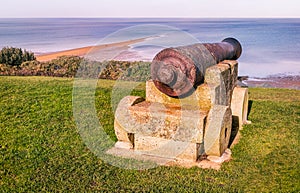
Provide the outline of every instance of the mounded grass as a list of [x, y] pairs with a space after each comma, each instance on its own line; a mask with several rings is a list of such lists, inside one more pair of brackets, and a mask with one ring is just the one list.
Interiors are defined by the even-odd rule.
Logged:
[[[280, 89], [250, 89], [250, 103], [251, 109], [249, 117], [253, 124], [245, 126], [241, 133], [242, 137], [232, 150], [233, 158], [230, 162], [224, 163], [219, 171], [203, 169], [194, 167], [189, 169], [174, 167], [158, 167], [147, 170], [128, 170], [109, 165], [93, 154], [83, 142], [74, 122], [72, 106], [72, 99], [73, 79], [44, 77], [0, 77], [0, 192], [140, 192], [300, 192], [299, 132], [300, 112], [300, 91]], [[97, 85], [95, 102], [99, 119], [105, 130], [112, 140], [116, 140], [113, 128], [113, 114], [111, 102], [111, 92], [115, 82], [107, 80], [100, 80]], [[132, 94], [144, 96], [144, 83], [134, 89]]]

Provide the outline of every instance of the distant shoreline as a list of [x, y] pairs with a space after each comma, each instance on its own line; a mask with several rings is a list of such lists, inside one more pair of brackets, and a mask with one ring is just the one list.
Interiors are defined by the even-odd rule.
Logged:
[[61, 56], [78, 56], [82, 57], [90, 53], [91, 52], [96, 52], [102, 50], [110, 50], [114, 49], [119, 51], [117, 52], [123, 52], [127, 50], [131, 44], [135, 44], [136, 43], [141, 42], [147, 39], [148, 38], [138, 38], [140, 39], [135, 39], [126, 41], [113, 43], [105, 44], [94, 46], [90, 46], [60, 51], [36, 55], [36, 60], [42, 62], [49, 61], [57, 58]]
[[251, 87], [276, 88], [283, 88], [300, 90], [300, 76], [298, 75], [293, 75], [295, 76], [289, 75], [277, 75], [273, 76], [269, 76], [264, 78], [251, 78], [251, 77], [247, 80], [242, 81], [248, 86]]
[[[110, 60], [110, 59], [123, 61], [135, 61], [140, 57], [136, 53], [127, 51], [131, 44], [133, 44], [145, 41], [148, 37], [145, 38], [142, 38], [125, 41], [105, 44], [94, 46], [89, 46], [60, 51], [40, 54], [36, 54], [36, 60], [42, 62], [46, 62], [57, 58], [61, 56], [76, 56], [83, 57], [87, 55], [92, 55], [93, 53], [97, 54], [102, 53], [107, 54], [107, 59]], [[243, 81], [247, 86], [252, 87], [279, 88], [284, 88], [300, 90], [300, 76], [298, 75], [293, 76], [289, 75], [282, 74], [278, 74], [278, 75], [255, 78], [257, 77], [249, 77]], [[117, 55], [115, 56], [115, 52]]]

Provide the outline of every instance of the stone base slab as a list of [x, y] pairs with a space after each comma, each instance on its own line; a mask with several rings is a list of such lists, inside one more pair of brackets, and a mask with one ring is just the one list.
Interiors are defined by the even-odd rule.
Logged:
[[231, 160], [231, 153], [230, 149], [228, 149], [223, 153], [221, 157], [211, 156], [209, 156], [205, 159], [200, 160], [196, 161], [186, 160], [188, 159], [172, 158], [162, 157], [153, 155], [145, 154], [144, 152], [140, 151], [136, 151], [132, 149], [127, 149], [115, 147], [111, 148], [106, 153], [113, 155], [118, 156], [125, 158], [138, 160], [143, 161], [149, 161], [153, 163], [158, 166], [178, 166], [186, 168], [197, 167], [205, 169], [212, 169], [219, 170], [221, 167], [222, 163], [227, 162]]

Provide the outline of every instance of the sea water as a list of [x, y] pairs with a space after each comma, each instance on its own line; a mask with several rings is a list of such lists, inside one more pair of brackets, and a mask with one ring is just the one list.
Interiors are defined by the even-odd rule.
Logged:
[[[102, 42], [108, 43], [121, 41], [144, 37], [153, 38], [150, 42], [155, 42], [155, 38], [159, 37], [160, 44], [164, 41], [164, 45], [141, 43], [132, 45], [128, 51], [138, 53], [136, 59], [149, 60], [161, 49], [166, 46], [173, 45], [170, 41], [172, 39], [173, 43], [177, 41], [179, 45], [191, 43], [189, 39], [182, 39], [182, 36], [167, 36], [173, 31], [180, 31], [184, 33], [189, 34], [199, 42], [219, 42], [228, 37], [233, 37], [237, 39], [241, 42], [243, 49], [242, 55], [239, 59], [239, 74], [254, 77], [263, 77], [269, 75], [291, 73], [296, 75], [300, 75], [300, 19], [205, 19], [157, 18], [153, 19], [145, 18], [134, 19], [124, 18], [71, 18], [67, 19], [57, 18], [52, 19], [48, 18], [30, 19], [25, 18], [23, 19], [0, 19], [0, 48], [7, 46], [20, 47], [29, 50], [38, 54], [96, 45]], [[127, 30], [126, 33], [117, 33], [123, 30], [145, 25], [148, 27], [138, 30]], [[169, 27], [170, 32], [165, 27], [159, 28], [160, 25]], [[100, 41], [107, 36], [106, 41]]]

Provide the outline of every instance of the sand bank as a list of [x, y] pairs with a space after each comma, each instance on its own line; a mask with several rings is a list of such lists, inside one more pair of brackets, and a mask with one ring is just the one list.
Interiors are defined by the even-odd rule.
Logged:
[[104, 44], [95, 46], [89, 46], [85, 47], [66, 50], [38, 55], [37, 54], [36, 59], [39, 61], [48, 61], [56, 58], [62, 56], [84, 56], [91, 51], [94, 52], [102, 50], [111, 49], [117, 49], [126, 50], [129, 46], [129, 45], [144, 41], [147, 38], [140, 38], [138, 39], [130, 40], [126, 41], [108, 44]]

